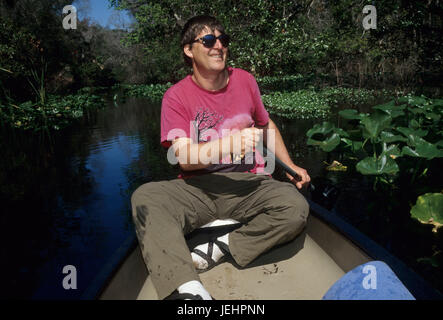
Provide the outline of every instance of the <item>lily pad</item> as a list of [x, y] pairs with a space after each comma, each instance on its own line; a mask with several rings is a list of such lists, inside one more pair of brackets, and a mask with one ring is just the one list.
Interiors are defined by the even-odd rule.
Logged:
[[307, 144], [316, 146], [320, 147], [323, 151], [328, 152], [329, 152], [335, 149], [340, 143], [340, 137], [337, 133], [333, 133], [330, 137], [322, 141], [316, 140], [310, 138], [307, 140]]
[[[323, 151], [328, 152], [332, 151], [339, 145], [341, 140], [340, 137], [348, 137], [349, 135], [347, 132], [340, 128], [335, 127], [334, 125], [328, 122], [323, 122], [321, 125], [317, 124], [306, 133], [308, 137], [307, 144], [316, 146], [320, 147]], [[320, 135], [324, 140], [319, 140], [322, 138], [316, 138]]]
[[386, 154], [381, 154], [378, 158], [371, 157], [367, 157], [357, 163], [356, 167], [357, 171], [365, 175], [373, 175], [390, 174], [394, 174], [398, 172], [399, 168], [397, 164], [393, 158]]
[[407, 140], [408, 139], [400, 135], [396, 135], [390, 132], [384, 131], [383, 130], [380, 134], [380, 137], [383, 142], [390, 143], [399, 141], [406, 142]]
[[443, 99], [433, 99], [433, 106], [443, 106]]
[[398, 131], [401, 133], [405, 136], [408, 137], [411, 135], [422, 137], [426, 136], [428, 133], [428, 131], [426, 130], [414, 129], [406, 127], [397, 127], [394, 129]]
[[434, 225], [433, 232], [437, 232], [438, 228], [440, 228], [443, 224], [443, 193], [427, 193], [418, 197], [415, 205], [411, 208], [410, 212], [412, 217], [417, 220], [424, 224], [430, 224]]
[[373, 139], [377, 138], [380, 133], [386, 128], [390, 125], [392, 119], [390, 115], [383, 111], [375, 110], [376, 111], [369, 116], [363, 117], [361, 121], [364, 127], [364, 131], [363, 134], [365, 138], [369, 138]]
[[394, 102], [395, 101], [391, 101], [387, 103], [386, 104], [374, 106], [373, 109], [381, 110], [385, 112], [391, 116], [391, 118], [395, 118], [399, 116], [401, 116], [405, 114], [403, 111], [406, 107], [406, 105], [400, 105], [396, 106]]
[[408, 146], [404, 146], [402, 150], [402, 155], [408, 155], [413, 157], [417, 157], [426, 158], [428, 161], [434, 158], [443, 157], [443, 150], [440, 150], [437, 145], [429, 142], [418, 136], [410, 135], [408, 141]]
[[427, 101], [425, 98], [416, 96], [406, 96], [408, 97], [403, 97], [398, 99], [398, 102], [401, 103], [406, 103], [411, 106], [424, 105]]
[[361, 141], [354, 141], [350, 139], [346, 138], [342, 138], [341, 141], [343, 141], [346, 145], [347, 147], [352, 148], [350, 149], [354, 152], [358, 152], [357, 151], [362, 149], [363, 146], [363, 142]]
[[347, 132], [340, 128], [335, 127], [332, 123], [326, 121], [321, 124], [317, 124], [306, 133], [306, 135], [310, 138], [314, 136], [316, 134], [321, 134], [326, 136], [328, 134], [332, 132], [339, 134], [341, 136], [347, 137], [349, 136]]
[[345, 119], [353, 120], [356, 119], [360, 119], [364, 116], [356, 111], [358, 110], [352, 109], [346, 109], [339, 112], [339, 115]]
[[418, 257], [417, 262], [422, 263], [428, 264], [436, 268], [440, 266], [440, 264], [439, 259], [438, 259], [441, 254], [439, 251], [438, 253], [433, 255], [434, 256], [428, 257], [419, 258]]
[[383, 154], [392, 158], [393, 159], [395, 159], [401, 156], [402, 155], [400, 150], [398, 146], [396, 144], [388, 145], [385, 143], [383, 143], [383, 149], [382, 154]]

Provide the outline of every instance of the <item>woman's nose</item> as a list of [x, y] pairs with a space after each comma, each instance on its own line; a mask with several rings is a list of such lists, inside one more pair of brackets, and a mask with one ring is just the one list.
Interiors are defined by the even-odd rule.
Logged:
[[217, 49], [221, 49], [223, 48], [223, 44], [222, 46], [220, 39], [216, 39], [216, 41], [213, 47], [213, 48]]

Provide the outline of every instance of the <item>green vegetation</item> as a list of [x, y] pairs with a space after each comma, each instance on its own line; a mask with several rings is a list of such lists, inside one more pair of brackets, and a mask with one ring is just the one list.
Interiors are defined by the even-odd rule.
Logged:
[[292, 119], [297, 118], [301, 119], [308, 118], [324, 118], [328, 116], [330, 111], [330, 107], [327, 100], [320, 94], [312, 90], [299, 90], [292, 92], [276, 92], [272, 94], [262, 96], [263, 103], [267, 108], [269, 112], [286, 118]]
[[[412, 199], [423, 187], [426, 177], [429, 173], [439, 169], [431, 160], [443, 157], [443, 100], [409, 95], [389, 102], [385, 104], [374, 106], [371, 113], [360, 113], [353, 109], [347, 109], [339, 112], [340, 116], [349, 121], [344, 128], [340, 128], [329, 122], [317, 124], [307, 132], [308, 145], [316, 146], [327, 152], [333, 152], [348, 165], [353, 165], [358, 173], [372, 177], [374, 191], [382, 191], [390, 197], [391, 210], [397, 210], [396, 203], [399, 207], [406, 204], [401, 199]], [[435, 186], [426, 185], [439, 191], [442, 182]], [[400, 195], [400, 199], [394, 199]]]
[[[82, 87], [111, 87], [118, 83], [126, 94], [158, 99], [165, 87], [183, 78], [191, 70], [183, 64], [179, 41], [179, 34], [186, 20], [197, 14], [208, 14], [216, 16], [226, 28], [232, 39], [229, 65], [250, 71], [257, 77], [264, 99], [273, 113], [289, 118], [326, 117], [329, 108], [339, 105], [351, 106], [377, 104], [393, 96], [391, 92], [410, 90], [417, 92], [429, 90], [438, 95], [441, 89], [439, 85], [443, 68], [441, 32], [442, 22], [439, 12], [443, 9], [441, 2], [430, 1], [425, 3], [384, 0], [377, 3], [377, 29], [367, 31], [362, 26], [364, 4], [374, 4], [370, 1], [341, 0], [333, 2], [324, 0], [282, 1], [259, 1], [253, 0], [208, 2], [201, 0], [175, 0], [167, 2], [124, 0], [109, 0], [110, 5], [119, 10], [127, 9], [134, 19], [134, 23], [129, 30], [122, 25], [112, 30], [100, 27], [86, 19], [77, 22], [78, 29], [67, 32], [61, 28], [63, 0], [23, 1], [5, 1], [0, 4], [0, 104], [18, 106], [28, 101], [42, 105], [50, 95], [73, 95]], [[156, 84], [151, 89], [145, 84]], [[78, 5], [89, 4], [79, 0]], [[130, 87], [141, 83], [142, 87]]]
[[69, 125], [74, 121], [79, 119], [90, 110], [104, 106], [104, 101], [102, 97], [88, 93], [87, 87], [78, 94], [74, 95], [67, 95], [63, 97], [50, 95], [45, 99], [44, 103], [28, 101], [17, 105], [13, 103], [4, 105], [0, 104], [0, 122], [3, 124], [8, 124], [14, 128], [18, 129], [35, 131], [48, 130], [59, 130]]
[[403, 92], [394, 92], [393, 90], [381, 89], [374, 90], [374, 89], [355, 88], [335, 87], [328, 87], [321, 90], [321, 94], [328, 100], [331, 105], [345, 107], [345, 106], [354, 108], [357, 106], [370, 106], [393, 99], [396, 96]]
[[[262, 93], [267, 91], [267, 94], [262, 94], [262, 100], [270, 113], [289, 119], [306, 119], [325, 118], [329, 116], [332, 108], [339, 106], [353, 106], [368, 105], [380, 100], [385, 101], [395, 95], [387, 90], [374, 90], [351, 88], [329, 87], [322, 89], [314, 89], [313, 85], [308, 89], [301, 89], [309, 83], [314, 83], [315, 77], [311, 76], [305, 77], [299, 75], [279, 77], [275, 76], [260, 77], [256, 79]], [[113, 87], [121, 96], [144, 97], [156, 101], [161, 101], [165, 91], [173, 84], [169, 83], [164, 84], [136, 85], [122, 84], [118, 84]]]
[[259, 86], [262, 94], [267, 94], [272, 93], [277, 91], [284, 92], [289, 92], [309, 88], [318, 88], [322, 86], [322, 84], [327, 84], [328, 80], [327, 75], [317, 75], [313, 73], [308, 74], [285, 75], [273, 76], [269, 76], [257, 77], [257, 83]]
[[394, 94], [387, 90], [374, 90], [351, 88], [330, 87], [322, 89], [314, 90], [315, 89], [290, 91], [288, 87], [284, 92], [277, 91], [261, 96], [270, 113], [289, 119], [308, 119], [325, 118], [330, 116], [333, 108], [338, 107], [349, 106], [355, 108], [361, 106], [367, 106], [379, 101], [385, 101], [393, 98]]
[[102, 57], [95, 43], [95, 38], [90, 36], [87, 32], [96, 31], [86, 21], [77, 23], [78, 30], [63, 30], [62, 23], [63, 16], [62, 9], [68, 3], [60, 0], [45, 0], [39, 1], [24, 0], [20, 1], [0, 1], [0, 101], [14, 100], [16, 104], [31, 100], [39, 100], [44, 96], [42, 90], [47, 94], [73, 94], [79, 89], [86, 86], [110, 86], [116, 82], [114, 71], [102, 63]]
[[416, 204], [412, 207], [411, 212], [411, 216], [420, 221], [421, 223], [434, 225], [433, 232], [437, 232], [438, 228], [443, 227], [443, 193], [428, 193], [418, 197]]
[[123, 96], [138, 97], [142, 97], [150, 99], [154, 101], [161, 101], [162, 98], [167, 89], [173, 85], [170, 82], [165, 84], [136, 85], [122, 84], [124, 85], [117, 84], [119, 85], [114, 86], [114, 90], [119, 91]]
[[365, 5], [375, 5], [371, 0], [314, 1], [270, 0], [266, 1], [248, 0], [237, 1], [227, 0], [210, 2], [201, 0], [142, 1], [128, 0], [108, 0], [116, 9], [126, 9], [135, 16], [136, 24], [126, 38], [127, 43], [141, 46], [145, 53], [144, 63], [147, 67], [150, 83], [176, 82], [190, 71], [183, 65], [179, 42], [180, 31], [187, 19], [198, 14], [209, 14], [217, 17], [232, 37], [230, 49], [231, 65], [243, 68], [259, 76], [285, 76], [295, 74], [314, 74], [321, 77], [326, 77], [331, 84], [342, 86], [371, 87], [383, 88], [387, 86], [418, 87], [425, 85], [434, 86], [443, 69], [441, 29], [442, 21], [440, 13], [443, 8], [442, 1], [406, 1], [382, 0], [375, 3], [377, 10], [377, 28], [373, 30], [364, 30], [361, 24], [365, 15], [362, 11]]
[[[344, 187], [349, 193], [343, 193], [343, 203], [338, 208], [354, 225], [397, 255], [441, 289], [443, 285], [440, 280], [443, 263], [443, 247], [441, 227], [443, 223], [443, 195], [441, 166], [443, 155], [443, 100], [409, 94], [374, 106], [367, 112], [361, 112], [355, 109], [346, 109], [338, 112], [339, 116], [336, 122], [325, 121], [314, 125], [307, 133], [307, 144], [320, 149], [327, 153], [328, 162], [343, 164], [345, 170], [333, 173], [334, 179], [348, 183], [358, 180], [352, 187]], [[345, 212], [357, 202], [355, 211]]]

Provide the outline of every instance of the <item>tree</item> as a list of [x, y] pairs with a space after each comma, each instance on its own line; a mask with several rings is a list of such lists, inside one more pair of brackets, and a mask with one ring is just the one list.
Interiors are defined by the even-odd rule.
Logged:
[[[111, 5], [120, 10], [129, 10], [137, 22], [127, 38], [128, 43], [137, 44], [143, 47], [146, 63], [149, 67], [151, 81], [176, 81], [189, 71], [182, 62], [179, 38], [180, 31], [187, 19], [197, 14], [209, 14], [217, 17], [225, 27], [233, 40], [230, 49], [231, 65], [244, 68], [259, 76], [301, 73], [328, 73], [335, 79], [337, 84], [366, 85], [373, 84], [383, 86], [389, 83], [418, 83], [420, 79], [417, 74], [429, 71], [442, 75], [442, 43], [441, 39], [443, 3], [439, 0], [431, 0], [416, 2], [411, 1], [381, 0], [376, 2], [368, 0], [303, 0], [299, 1], [281, 0], [226, 0], [211, 2], [200, 0], [145, 1], [131, 0], [109, 0]], [[364, 15], [362, 11], [366, 4], [375, 4], [377, 9], [378, 25], [376, 30], [365, 31], [362, 26]]]

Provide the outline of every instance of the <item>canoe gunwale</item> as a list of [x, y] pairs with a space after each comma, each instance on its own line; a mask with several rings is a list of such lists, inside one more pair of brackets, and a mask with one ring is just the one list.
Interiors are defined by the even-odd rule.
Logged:
[[127, 259], [138, 247], [138, 241], [135, 232], [129, 235], [123, 243], [116, 251], [113, 255], [104, 266], [103, 268], [88, 287], [82, 295], [81, 300], [95, 300], [100, 298], [100, 297], [112, 281], [112, 280], [119, 270], [124, 264]]

